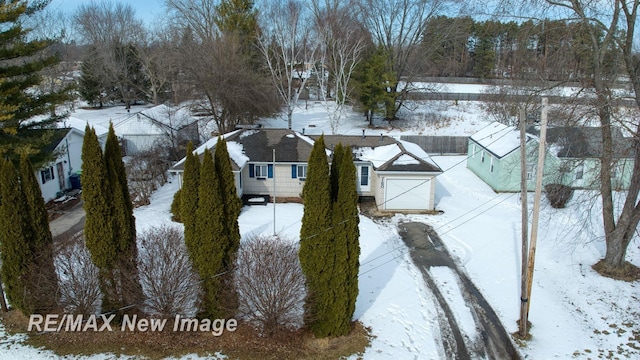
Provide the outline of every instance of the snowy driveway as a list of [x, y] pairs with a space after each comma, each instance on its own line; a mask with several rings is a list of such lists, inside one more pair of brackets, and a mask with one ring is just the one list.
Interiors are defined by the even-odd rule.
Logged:
[[475, 359], [479, 358], [496, 359], [521, 359], [514, 347], [509, 334], [505, 330], [494, 311], [464, 272], [460, 271], [432, 227], [421, 223], [409, 222], [399, 224], [399, 232], [403, 240], [410, 249], [412, 260], [422, 273], [427, 286], [432, 292], [437, 303], [438, 322], [441, 334], [442, 345], [448, 357], [452, 359]]

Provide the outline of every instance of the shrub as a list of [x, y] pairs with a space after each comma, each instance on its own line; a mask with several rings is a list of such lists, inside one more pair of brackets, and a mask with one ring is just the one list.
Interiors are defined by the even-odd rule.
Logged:
[[571, 198], [573, 194], [573, 190], [571, 187], [561, 184], [546, 184], [545, 189], [546, 195], [550, 203], [553, 208], [565, 208], [566, 204]]
[[235, 275], [235, 281], [238, 297], [240, 315], [271, 337], [280, 329], [288, 327], [298, 328], [302, 326], [303, 320], [303, 308], [305, 297], [305, 282], [298, 258], [298, 247], [296, 243], [278, 238], [253, 237], [243, 242], [238, 253]]
[[172, 220], [176, 222], [180, 222], [181, 224], [182, 220], [180, 214], [181, 197], [181, 193], [182, 189], [179, 189], [174, 195], [170, 210], [172, 215]]

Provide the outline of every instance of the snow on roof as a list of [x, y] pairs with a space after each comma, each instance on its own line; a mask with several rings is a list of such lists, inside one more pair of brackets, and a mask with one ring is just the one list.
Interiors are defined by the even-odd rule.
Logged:
[[196, 118], [191, 115], [190, 110], [186, 107], [176, 108], [172, 108], [166, 105], [163, 104], [145, 109], [137, 113], [130, 116], [114, 125], [114, 129], [118, 135], [164, 135], [168, 129], [178, 130], [196, 121]]
[[[62, 121], [57, 124], [59, 128], [65, 128], [70, 127], [84, 132], [88, 123], [88, 121], [73, 117], [68, 117]], [[89, 124], [94, 130], [97, 136], [99, 137], [108, 133], [108, 129], [103, 126], [95, 124]]]
[[381, 166], [402, 152], [401, 148], [396, 144], [391, 144], [389, 145], [381, 146], [373, 148], [369, 147], [365, 147], [354, 149], [354, 152], [360, 160], [365, 161], [370, 161], [376, 169]]
[[[202, 155], [206, 149], [213, 150], [218, 141], [218, 137], [213, 137], [208, 140], [196, 148], [193, 152], [196, 155]], [[230, 137], [244, 131], [240, 129], [229, 133], [223, 134], [222, 138], [226, 140]], [[173, 166], [176, 167], [184, 163], [187, 157], [184, 157]], [[230, 153], [230, 158], [231, 156], [231, 149], [227, 149]], [[228, 148], [230, 143], [228, 140], [227, 144]], [[240, 167], [241, 163], [236, 162]], [[232, 158], [235, 162], [235, 159]]]
[[243, 145], [237, 142], [233, 141], [227, 142], [227, 147], [229, 154], [230, 158], [237, 164], [239, 168], [242, 168], [250, 159], [245, 155]]
[[175, 129], [179, 129], [197, 120], [192, 116], [189, 107], [172, 108], [164, 104], [162, 104], [144, 110], [140, 112], [143, 116], [147, 116], [163, 124], [171, 127]]
[[403, 154], [395, 160], [392, 164], [393, 165], [419, 165], [420, 163], [418, 160], [411, 156], [406, 154]]
[[437, 165], [431, 158], [426, 151], [423, 150], [420, 146], [415, 143], [402, 140], [399, 141], [408, 153], [412, 154], [419, 159], [429, 164], [433, 165], [437, 167]]
[[472, 135], [471, 139], [500, 158], [520, 147], [520, 134], [518, 130], [514, 128], [497, 122], [494, 122]]

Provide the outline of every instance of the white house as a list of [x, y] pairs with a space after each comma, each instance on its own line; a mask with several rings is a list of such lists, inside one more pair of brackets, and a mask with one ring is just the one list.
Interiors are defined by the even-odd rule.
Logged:
[[156, 146], [162, 146], [166, 149], [176, 149], [177, 145], [191, 141], [196, 144], [200, 143], [198, 127], [196, 119], [190, 113], [188, 108], [173, 109], [165, 105], [159, 105], [154, 107], [146, 109], [114, 124], [114, 131], [121, 141], [123, 150], [126, 155], [133, 155], [151, 149]]
[[[404, 141], [399, 141], [389, 137], [324, 136], [329, 162], [333, 147], [339, 143], [351, 146], [357, 171], [357, 187], [360, 197], [374, 198], [379, 209], [389, 211], [427, 211], [435, 209], [435, 178], [442, 171], [418, 145]], [[235, 178], [238, 195], [245, 198], [265, 196], [274, 197], [282, 201], [300, 201], [302, 191], [306, 178], [308, 159], [317, 137], [305, 136], [292, 130], [280, 129], [266, 129], [254, 130], [244, 129], [224, 135], [232, 162], [232, 168]], [[193, 152], [201, 156], [206, 148], [213, 149], [218, 139], [212, 139], [199, 147]], [[169, 171], [178, 175], [180, 182], [184, 166], [184, 158]]]
[[[59, 197], [63, 192], [76, 186], [75, 181], [76, 176], [81, 172], [82, 164], [82, 147], [86, 122], [80, 119], [69, 117], [59, 124], [62, 128], [54, 129], [50, 144], [42, 150], [45, 152], [52, 152], [57, 155], [55, 159], [35, 172], [45, 202]], [[102, 146], [104, 146], [108, 130], [100, 126], [94, 126], [94, 129]]]

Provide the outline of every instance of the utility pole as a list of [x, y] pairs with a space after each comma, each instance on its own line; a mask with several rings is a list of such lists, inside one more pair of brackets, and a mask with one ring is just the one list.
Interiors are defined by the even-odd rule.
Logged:
[[527, 273], [528, 265], [528, 206], [527, 165], [526, 136], [526, 119], [525, 110], [522, 106], [519, 110], [520, 148], [521, 161], [520, 163], [521, 169], [521, 241], [522, 245], [521, 254], [521, 284], [520, 307], [519, 334], [521, 338], [525, 338], [528, 332], [527, 319], [528, 305], [527, 307], [528, 299]]
[[273, 235], [275, 238], [276, 234], [276, 178], [275, 174], [276, 170], [276, 151], [274, 147], [272, 154], [273, 152], [273, 175], [272, 179], [273, 183]]
[[536, 172], [536, 182], [532, 219], [531, 239], [530, 243], [527, 276], [527, 287], [526, 318], [528, 321], [528, 315], [529, 311], [534, 268], [535, 264], [535, 256], [537, 239], [540, 204], [544, 166], [546, 144], [547, 118], [548, 99], [546, 97], [542, 99], [541, 124], [539, 148], [538, 161]]

